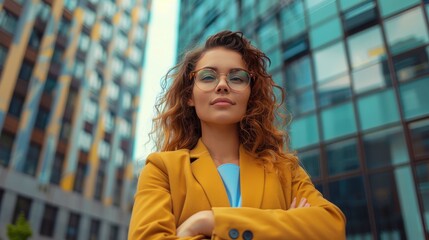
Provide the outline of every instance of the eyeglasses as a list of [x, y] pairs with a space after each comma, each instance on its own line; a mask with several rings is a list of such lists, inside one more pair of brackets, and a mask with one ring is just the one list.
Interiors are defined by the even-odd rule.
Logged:
[[[193, 71], [190, 76], [193, 78], [197, 87], [204, 91], [210, 91], [216, 88], [220, 81], [220, 76], [221, 74], [212, 69], [206, 68], [201, 69]], [[241, 69], [234, 69], [226, 75], [226, 81], [228, 85], [232, 90], [239, 91], [244, 90], [250, 84], [252, 75], [245, 70]]]

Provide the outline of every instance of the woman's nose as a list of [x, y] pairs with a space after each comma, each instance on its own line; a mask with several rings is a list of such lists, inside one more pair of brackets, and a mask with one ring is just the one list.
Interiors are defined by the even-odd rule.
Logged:
[[226, 77], [227, 76], [219, 76], [219, 82], [217, 86], [216, 87], [216, 92], [229, 92], [230, 90], [230, 89], [227, 82]]

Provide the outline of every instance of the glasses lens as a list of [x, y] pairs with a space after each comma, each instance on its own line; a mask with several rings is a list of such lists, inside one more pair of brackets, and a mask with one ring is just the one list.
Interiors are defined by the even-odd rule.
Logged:
[[250, 76], [246, 71], [242, 70], [237, 70], [239, 71], [236, 71], [229, 73], [228, 78], [229, 85], [232, 89], [237, 90], [241, 90], [245, 88], [249, 85], [250, 81]]
[[203, 90], [210, 90], [216, 87], [218, 81], [217, 80], [217, 74], [215, 71], [208, 69], [203, 69], [199, 71], [196, 74], [195, 83], [196, 81], [197, 86]]

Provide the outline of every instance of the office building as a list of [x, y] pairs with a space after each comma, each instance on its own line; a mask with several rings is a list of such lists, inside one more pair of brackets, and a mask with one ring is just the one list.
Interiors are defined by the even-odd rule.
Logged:
[[134, 192], [132, 155], [134, 143], [137, 111], [143, 68], [143, 57], [150, 12], [151, 0], [1, 0], [0, 5], [0, 238], [6, 239], [6, 226], [16, 220], [19, 213], [23, 213], [32, 228], [32, 239], [126, 239]]
[[220, 30], [228, 29], [241, 31], [271, 58], [270, 72], [277, 83], [285, 88], [287, 95], [286, 111], [291, 115], [292, 121], [288, 128], [291, 138], [291, 147], [298, 152], [303, 165], [311, 176], [317, 188], [330, 200], [339, 206], [347, 217], [347, 239], [429, 239], [429, 39], [428, 30], [429, 0], [287, 0], [269, 1], [247, 0], [206, 1], [198, 0], [182, 0], [180, 11], [178, 55]]

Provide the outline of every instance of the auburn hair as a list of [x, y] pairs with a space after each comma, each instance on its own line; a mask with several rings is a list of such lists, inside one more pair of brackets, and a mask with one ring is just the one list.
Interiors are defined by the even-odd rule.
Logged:
[[[277, 169], [286, 163], [290, 163], [295, 167], [298, 161], [294, 153], [288, 151], [288, 133], [280, 129], [285, 127], [285, 115], [280, 113], [280, 106], [284, 103], [285, 93], [283, 89], [275, 83], [266, 70], [270, 60], [263, 52], [251, 45], [250, 41], [244, 38], [241, 32], [222, 31], [208, 38], [204, 46], [187, 52], [180, 63], [170, 69], [164, 78], [162, 86], [163, 90], [155, 106], [157, 115], [153, 120], [153, 128], [151, 134], [154, 139], [158, 151], [171, 151], [181, 149], [193, 149], [201, 136], [201, 125], [194, 108], [188, 105], [188, 101], [191, 97], [194, 81], [190, 76], [200, 58], [208, 50], [219, 47], [225, 48], [240, 53], [247, 67], [252, 74], [251, 91], [246, 112], [239, 124], [239, 139], [244, 148], [264, 164]], [[278, 99], [274, 91], [275, 89], [279, 90], [281, 99]]]

